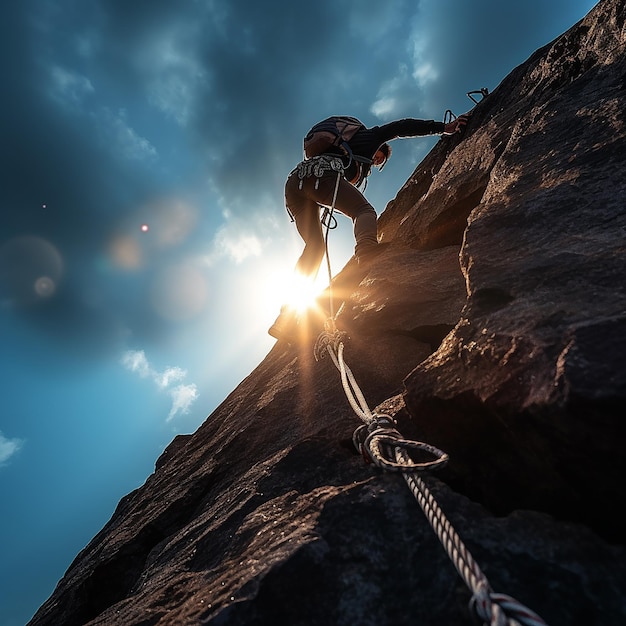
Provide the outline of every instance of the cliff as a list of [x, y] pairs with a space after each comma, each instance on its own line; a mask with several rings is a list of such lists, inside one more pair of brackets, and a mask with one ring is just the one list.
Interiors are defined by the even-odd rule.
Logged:
[[[626, 61], [625, 0], [603, 0], [580, 23], [533, 55], [478, 104], [463, 135], [441, 139], [381, 215], [378, 230], [386, 248], [370, 266], [350, 262], [334, 281], [333, 296], [343, 306], [336, 325], [347, 333], [344, 356], [370, 406], [394, 417], [402, 435], [435, 445], [451, 456], [445, 469], [423, 475], [426, 484], [497, 592], [514, 596], [552, 625], [622, 624], [626, 622], [626, 552], [619, 507], [625, 496], [626, 312]], [[193, 435], [175, 437], [142, 487], [123, 498], [107, 525], [76, 558], [52, 595], [32, 619], [30, 625], [301, 624], [472, 624], [467, 605], [471, 596], [403, 478], [363, 462], [350, 441], [359, 420], [349, 404], [331, 358], [315, 360], [312, 345], [322, 326], [313, 315], [309, 321], [309, 338], [296, 347], [279, 343]]]

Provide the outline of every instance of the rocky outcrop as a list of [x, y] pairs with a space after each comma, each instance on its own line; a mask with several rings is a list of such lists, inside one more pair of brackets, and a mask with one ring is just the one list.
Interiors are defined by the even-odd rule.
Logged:
[[[570, 31], [537, 52], [476, 107], [463, 137], [442, 138], [378, 220], [385, 249], [370, 266], [347, 265], [334, 282], [333, 295], [343, 305], [336, 324], [349, 334], [345, 356], [370, 405], [396, 417], [401, 433], [436, 445], [451, 455], [446, 469], [424, 479], [496, 591], [513, 595], [553, 625], [623, 624], [626, 619], [626, 552], [618, 510], [624, 497], [623, 408], [626, 402], [626, 176], [626, 2], [605, 0]], [[364, 464], [349, 442], [359, 421], [345, 398], [338, 373], [330, 359], [314, 360], [311, 343], [321, 328], [314, 316], [308, 322], [309, 339], [296, 346], [279, 344], [193, 435], [176, 437], [143, 487], [123, 498], [107, 525], [77, 557], [55, 591], [30, 622], [34, 626], [64, 624], [472, 624], [467, 605], [470, 596], [403, 479]]]

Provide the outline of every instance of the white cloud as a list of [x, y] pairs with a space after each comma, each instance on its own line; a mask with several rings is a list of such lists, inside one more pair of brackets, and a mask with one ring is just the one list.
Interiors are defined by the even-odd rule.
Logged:
[[257, 218], [253, 233], [250, 227], [249, 220], [245, 223], [240, 219], [231, 217], [229, 213], [225, 210], [224, 215], [228, 220], [226, 224], [219, 228], [214, 237], [212, 251], [202, 259], [205, 265], [211, 266], [221, 259], [227, 259], [238, 265], [250, 258], [260, 257], [264, 247], [264, 239], [257, 233], [264, 232], [269, 224], [261, 224]]
[[410, 60], [408, 65], [403, 62], [399, 64], [396, 73], [382, 84], [378, 92], [376, 100], [370, 108], [371, 112], [378, 118], [386, 120], [408, 114], [416, 115], [416, 103], [423, 102], [430, 85], [438, 80], [441, 74], [436, 61], [440, 61], [432, 41], [433, 36], [429, 29], [433, 28], [431, 19], [427, 25], [421, 16], [425, 10], [433, 10], [429, 7], [420, 5], [420, 10], [413, 18], [413, 23], [407, 43], [407, 56]]
[[168, 391], [172, 399], [172, 407], [166, 421], [170, 421], [178, 414], [184, 414], [188, 413], [191, 406], [198, 396], [197, 388], [195, 384], [181, 384]]
[[114, 112], [105, 106], [95, 107], [87, 101], [87, 97], [95, 93], [95, 88], [87, 77], [59, 66], [51, 66], [49, 72], [51, 81], [50, 96], [67, 109], [90, 116], [94, 122], [104, 142], [128, 160], [154, 160], [157, 156], [157, 151], [150, 141], [142, 136], [129, 125], [126, 110], [122, 108]]
[[147, 377], [152, 372], [144, 352], [142, 351], [129, 351], [124, 352], [122, 359], [122, 364], [131, 371], [139, 374], [143, 378]]
[[432, 60], [437, 57], [430, 40], [424, 31], [424, 25], [420, 22], [413, 32], [412, 56], [413, 66], [412, 77], [422, 89], [439, 77], [439, 73]]
[[257, 257], [261, 255], [262, 249], [262, 244], [257, 236], [249, 233], [238, 233], [234, 235], [220, 230], [218, 234], [216, 244], [218, 249], [226, 256], [230, 258], [238, 264], [250, 257]]
[[435, 81], [438, 77], [438, 72], [431, 63], [427, 62], [416, 64], [413, 71], [413, 77], [417, 82], [420, 87], [424, 87], [429, 83]]
[[422, 86], [417, 84], [415, 76], [409, 72], [409, 68], [405, 64], [401, 64], [398, 68], [397, 75], [383, 83], [378, 92], [376, 102], [369, 108], [373, 114], [380, 119], [386, 120], [403, 115], [415, 109], [415, 103], [418, 99], [419, 87]]
[[160, 374], [155, 380], [160, 388], [166, 388], [173, 382], [178, 381], [184, 379], [186, 375], [186, 371], [178, 367], [170, 367]]
[[395, 108], [395, 100], [392, 96], [380, 94], [378, 98], [371, 107], [371, 111], [377, 118], [386, 119], [392, 116]]
[[22, 448], [24, 441], [16, 438], [12, 439], [6, 438], [0, 431], [0, 467], [4, 465]]
[[194, 383], [188, 384], [178, 384], [172, 388], [172, 384], [183, 380], [187, 375], [187, 371], [179, 367], [168, 367], [162, 371], [158, 371], [151, 366], [143, 350], [128, 350], [122, 355], [121, 362], [124, 367], [130, 371], [136, 373], [143, 378], [150, 378], [159, 390], [166, 390], [172, 401], [172, 406], [166, 420], [170, 421], [178, 415], [188, 413], [192, 404], [198, 397], [197, 387]]

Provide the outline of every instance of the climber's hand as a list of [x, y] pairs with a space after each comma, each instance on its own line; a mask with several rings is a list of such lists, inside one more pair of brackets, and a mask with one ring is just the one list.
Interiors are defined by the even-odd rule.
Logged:
[[470, 115], [466, 113], [459, 116], [459, 117], [445, 125], [444, 130], [444, 135], [452, 135], [458, 133], [460, 133], [467, 123]]

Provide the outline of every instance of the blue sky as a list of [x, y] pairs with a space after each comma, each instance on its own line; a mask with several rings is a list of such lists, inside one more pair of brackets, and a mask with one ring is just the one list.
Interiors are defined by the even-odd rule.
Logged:
[[[193, 432], [237, 384], [258, 364], [274, 342], [265, 332], [278, 312], [284, 283], [302, 247], [282, 205], [284, 178], [301, 157], [303, 135], [314, 122], [334, 113], [356, 115], [369, 126], [402, 117], [440, 119], [448, 108], [459, 114], [473, 106], [465, 92], [483, 87], [493, 89], [513, 68], [585, 15], [595, 3], [589, 0], [529, 0], [505, 3], [500, 0], [323, 1], [304, 3], [282, 0], [10, 0], [3, 8], [0, 24], [0, 60], [4, 84], [0, 122], [0, 355], [2, 406], [0, 410], [0, 624], [22, 626], [48, 596], [75, 556], [108, 520], [120, 498], [144, 482], [161, 452], [176, 434]], [[393, 156], [382, 174], [373, 173], [366, 194], [380, 213], [436, 139], [395, 141]], [[330, 245], [333, 268], [339, 270], [352, 253], [351, 224], [341, 216]]]

